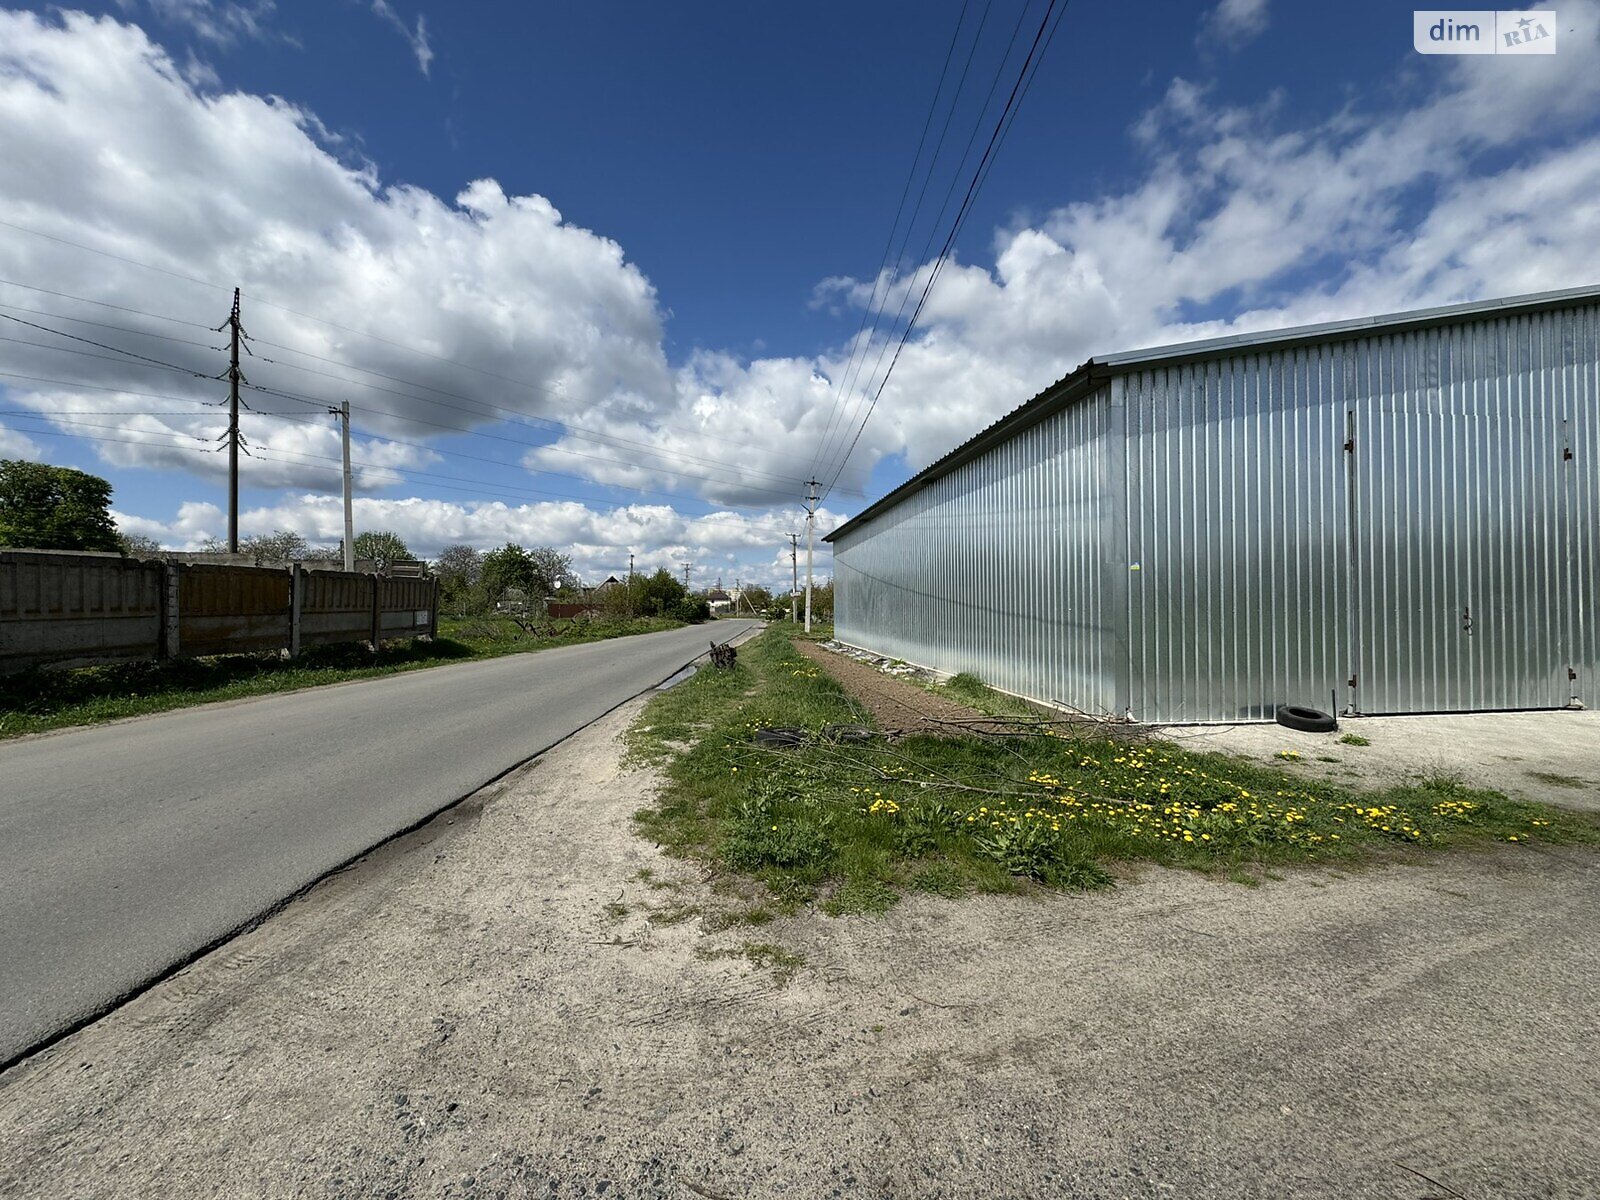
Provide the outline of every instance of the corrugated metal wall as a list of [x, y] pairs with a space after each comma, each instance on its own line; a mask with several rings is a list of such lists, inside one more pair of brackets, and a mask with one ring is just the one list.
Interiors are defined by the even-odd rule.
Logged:
[[1590, 708], [1600, 707], [1600, 305], [1573, 312], [1570, 330], [1571, 343], [1553, 386], [1560, 393], [1563, 412], [1568, 413], [1567, 438], [1574, 457], [1565, 461], [1567, 507], [1566, 537], [1570, 602], [1568, 606], [1569, 642], [1573, 647], [1574, 695]]
[[1348, 634], [1342, 603], [1348, 580], [1347, 476], [1342, 447], [1346, 437], [1344, 409], [1329, 399], [1340, 387], [1339, 348], [1323, 346], [1135, 372], [1126, 377], [1129, 532], [1130, 594], [1131, 712], [1146, 721], [1247, 720], [1272, 716], [1276, 704], [1291, 701], [1326, 709], [1348, 674]]
[[1103, 525], [1109, 518], [1114, 484], [1104, 443], [1109, 435], [1110, 399], [1105, 391], [1013, 437], [986, 456], [957, 468], [859, 530], [846, 532], [835, 544], [836, 636], [842, 641], [943, 671], [969, 671], [1007, 691], [1098, 713], [1111, 711], [1115, 703], [1114, 662], [1104, 596]]
[[[961, 467], [835, 542], [841, 639], [946, 670], [971, 670], [1006, 690], [1157, 722], [1268, 719], [1280, 702], [1387, 712], [1553, 707], [1600, 700], [1600, 306], [1505, 314], [1463, 323], [1129, 370], [1083, 403], [1070, 406]], [[1062, 518], [1028, 524], [1027, 513], [1055, 494]]]

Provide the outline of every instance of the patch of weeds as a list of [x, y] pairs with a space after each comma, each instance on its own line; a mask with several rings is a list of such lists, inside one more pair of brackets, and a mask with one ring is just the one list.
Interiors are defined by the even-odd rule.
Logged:
[[782, 915], [791, 915], [814, 901], [816, 892], [815, 885], [803, 879], [778, 872], [763, 872], [761, 878], [778, 913]]
[[890, 886], [881, 880], [868, 876], [852, 876], [844, 881], [822, 905], [823, 910], [832, 916], [859, 915], [883, 915], [900, 899], [899, 894]]
[[1231, 882], [1250, 887], [1259, 887], [1262, 882], [1261, 878], [1239, 867], [1235, 867], [1229, 870], [1226, 877]]
[[[1488, 841], [1598, 841], [1600, 826], [1591, 815], [1517, 802], [1443, 774], [1367, 792], [1343, 782], [1298, 778], [1279, 762], [1270, 765], [1129, 736], [1121, 730], [1051, 725], [1020, 737], [922, 736], [850, 746], [826, 743], [818, 735], [824, 724], [863, 722], [861, 709], [826, 672], [811, 672], [784, 630], [775, 627], [743, 646], [735, 672], [705, 672], [651, 702], [634, 737], [645, 748], [665, 728], [690, 746], [677, 754], [656, 744], [666, 781], [653, 805], [638, 814], [639, 828], [668, 851], [766, 885], [765, 907], [786, 915], [824, 895], [828, 913], [883, 912], [905, 889], [937, 895], [996, 894], [1032, 887], [1084, 890], [1110, 885], [1110, 864], [1137, 861], [1268, 880], [1285, 863], [1350, 863], [1402, 846], [1433, 848]], [[773, 750], [754, 744], [756, 729], [795, 726], [807, 735], [800, 745]], [[980, 681], [959, 678], [947, 686], [991, 705]]]
[[770, 923], [775, 917], [772, 911], [759, 905], [744, 909], [724, 909], [706, 914], [702, 922], [702, 927], [709, 933], [721, 932], [741, 925], [760, 926]]
[[770, 968], [782, 973], [791, 974], [806, 963], [804, 956], [790, 951], [774, 943], [760, 942], [747, 942], [741, 948], [744, 956], [757, 966]]
[[703, 915], [701, 907], [693, 904], [670, 904], [651, 911], [651, 920], [656, 924], [666, 926], [679, 924]]
[[989, 716], [1015, 716], [1037, 719], [1041, 714], [1041, 710], [1025, 701], [1009, 696], [990, 687], [974, 674], [967, 672], [961, 672], [953, 676], [940, 687], [932, 688]]
[[608, 920], [619, 921], [627, 917], [631, 911], [631, 907], [627, 904], [619, 901], [611, 901], [604, 906], [603, 911]]
[[1364, 747], [1371, 745], [1370, 739], [1355, 733], [1346, 733], [1337, 739], [1340, 743], [1351, 746]]
[[959, 898], [972, 889], [967, 877], [947, 862], [933, 862], [912, 874], [908, 882], [910, 887], [917, 891], [946, 898]]
[[695, 951], [696, 956], [704, 961], [716, 961], [743, 958], [759, 969], [771, 969], [781, 982], [787, 982], [806, 961], [804, 956], [793, 952], [775, 943], [747, 941], [736, 947], [698, 947]]
[[1341, 761], [1339, 758], [1332, 756], [1322, 755], [1315, 756], [1315, 761], [1330, 763], [1337, 763]]

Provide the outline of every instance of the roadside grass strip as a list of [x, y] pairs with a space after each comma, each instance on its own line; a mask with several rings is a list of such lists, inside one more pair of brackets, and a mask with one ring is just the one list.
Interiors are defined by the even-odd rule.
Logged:
[[683, 627], [683, 622], [662, 618], [633, 618], [551, 621], [530, 632], [503, 616], [453, 620], [441, 618], [439, 638], [387, 643], [376, 653], [356, 644], [307, 648], [296, 660], [285, 659], [276, 654], [243, 655], [120, 664], [64, 670], [37, 670], [0, 677], [0, 739], [160, 712], [207, 703], [251, 697], [438, 666]]
[[[1117, 863], [1149, 862], [1210, 872], [1253, 883], [1274, 864], [1347, 863], [1470, 843], [1600, 842], [1600, 824], [1587, 815], [1516, 800], [1436, 774], [1373, 792], [1354, 792], [1255, 763], [1076, 725], [1017, 725], [1008, 736], [919, 736], [860, 744], [832, 744], [822, 735], [825, 725], [872, 722], [836, 681], [796, 652], [786, 631], [775, 627], [743, 646], [733, 671], [706, 671], [652, 701], [628, 737], [631, 756], [663, 766], [668, 780], [656, 804], [637, 813], [639, 831], [674, 853], [765, 882], [780, 907], [820, 900], [829, 912], [883, 912], [909, 889], [942, 896], [1009, 891], [1032, 885], [1073, 891], [1108, 886]], [[1013, 712], [1012, 704], [971, 677], [956, 677], [952, 693], [981, 709]], [[795, 727], [806, 734], [800, 746], [769, 748], [754, 743], [756, 730]]]

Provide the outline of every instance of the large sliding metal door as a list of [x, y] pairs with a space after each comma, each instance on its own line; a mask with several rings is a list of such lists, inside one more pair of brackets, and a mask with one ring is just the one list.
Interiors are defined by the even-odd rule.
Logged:
[[1351, 462], [1354, 706], [1365, 713], [1555, 708], [1569, 703], [1569, 589], [1566, 514], [1566, 437], [1561, 423], [1537, 418], [1382, 410], [1352, 418]]

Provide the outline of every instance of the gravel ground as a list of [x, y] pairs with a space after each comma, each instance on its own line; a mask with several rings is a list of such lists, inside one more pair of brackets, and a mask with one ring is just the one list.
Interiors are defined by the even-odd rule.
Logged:
[[[1520, 798], [1600, 813], [1600, 710], [1420, 715], [1344, 718], [1337, 733], [1309, 734], [1270, 724], [1163, 728], [1154, 733], [1193, 750], [1216, 751], [1255, 758], [1297, 773], [1333, 779], [1348, 785], [1373, 786], [1399, 777], [1443, 773]], [[1370, 745], [1352, 746], [1337, 740], [1350, 733], [1366, 739]], [[1286, 763], [1276, 756], [1285, 749], [1302, 755], [1298, 762]]]
[[[1600, 1192], [1592, 1129], [1600, 1104], [1600, 1034], [1592, 1004], [1600, 984], [1600, 857], [1592, 850], [1516, 846], [1347, 873], [1305, 870], [1255, 889], [1155, 868], [1090, 897], [908, 898], [883, 919], [800, 916], [713, 935], [701, 921], [664, 922], [663, 905], [732, 903], [631, 833], [630, 818], [656, 779], [620, 766], [619, 734], [640, 710], [635, 701], [464, 805], [322, 884], [272, 919], [0, 1079], [0, 1195], [7, 1197], [712, 1197], [1314, 1197], [1401, 1200], [1448, 1194], [1401, 1169], [1402, 1163], [1471, 1198], [1592, 1198]], [[727, 953], [750, 939], [784, 946], [806, 960], [790, 978]]]

